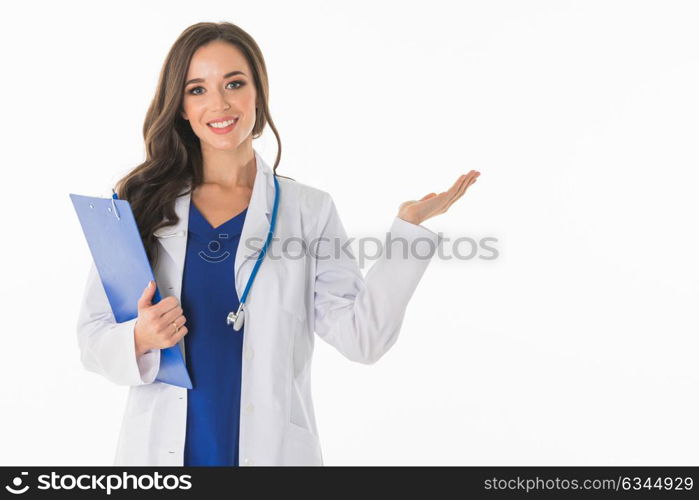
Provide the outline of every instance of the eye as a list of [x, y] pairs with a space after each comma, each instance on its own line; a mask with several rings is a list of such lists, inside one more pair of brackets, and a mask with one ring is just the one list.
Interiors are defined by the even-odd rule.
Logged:
[[[228, 83], [228, 85], [233, 84], [239, 84], [239, 86], [235, 87], [234, 88], [234, 89], [238, 89], [243, 87], [246, 83], [245, 82], [240, 80], [235, 80], [237, 81], [232, 81]], [[188, 93], [192, 95], [201, 95], [201, 93], [194, 92], [198, 89], [204, 89], [200, 85], [189, 90]]]

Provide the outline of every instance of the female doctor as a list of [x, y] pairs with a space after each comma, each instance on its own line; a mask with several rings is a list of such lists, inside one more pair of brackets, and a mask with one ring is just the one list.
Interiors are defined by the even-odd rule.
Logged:
[[[460, 176], [449, 190], [402, 203], [390, 227], [391, 255], [386, 252], [363, 277], [353, 255], [339, 251], [348, 239], [330, 194], [275, 173], [281, 157], [281, 141], [268, 109], [269, 79], [261, 51], [249, 34], [233, 24], [204, 22], [190, 26], [180, 35], [168, 53], [143, 127], [147, 159], [117, 183], [117, 196], [130, 202], [156, 281], [147, 285], [138, 303], [138, 317], [116, 324], [94, 263], [90, 269], [77, 324], [81, 360], [85, 368], [117, 384], [130, 386], [115, 457], [115, 465], [323, 465], [311, 393], [310, 379], [314, 332], [350, 360], [368, 364], [376, 362], [396, 341], [408, 302], [441, 239], [419, 223], [446, 211], [480, 175], [476, 170]], [[192, 389], [157, 381], [162, 349], [178, 345], [192, 382]], [[251, 145], [268, 124], [276, 136], [279, 151], [271, 169]], [[308, 243], [300, 259], [299, 252], [281, 250], [287, 240]], [[156, 283], [164, 298], [153, 305]]]

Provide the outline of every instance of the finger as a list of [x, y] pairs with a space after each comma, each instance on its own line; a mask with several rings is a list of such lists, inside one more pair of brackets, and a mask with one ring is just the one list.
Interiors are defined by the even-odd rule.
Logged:
[[441, 209], [440, 213], [446, 212], [451, 205], [462, 196], [471, 181], [476, 177], [478, 173], [474, 170], [473, 170], [463, 176], [462, 177], [462, 181], [459, 186], [457, 191], [450, 196], [445, 202]]
[[466, 178], [464, 182], [460, 187], [460, 192], [463, 193], [463, 192], [480, 174], [480, 172], [473, 170], [466, 176]]
[[160, 324], [160, 331], [164, 331], [168, 333], [168, 335], [172, 335], [174, 333], [173, 324], [174, 323], [179, 326], [180, 326], [186, 323], [186, 317], [181, 314], [177, 314], [177, 311], [175, 311], [175, 315], [173, 315], [163, 320]]
[[176, 319], [183, 315], [183, 310], [181, 306], [177, 306], [161, 316], [161, 320], [162, 324], [170, 323]]
[[180, 329], [184, 326], [184, 322], [183, 317], [179, 317], [167, 323], [161, 324], [159, 331], [160, 335], [166, 339], [170, 339], [174, 336], [178, 334]]
[[458, 194], [458, 195], [457, 199], [462, 196], [467, 188], [477, 179], [480, 174], [479, 172], [475, 171], [473, 171], [473, 173], [469, 175], [465, 181], [462, 185]]
[[480, 174], [480, 172], [476, 172], [465, 185], [463, 189], [464, 189], [464, 191], [471, 185], [476, 182]]
[[467, 174], [460, 176], [456, 183], [448, 190], [448, 195], [442, 208], [443, 209], [457, 199], [458, 194], [463, 186], [471, 177], [475, 173], [474, 169]]
[[461, 186], [459, 191], [455, 197], [451, 199], [447, 205], [445, 207], [445, 211], [456, 201], [463, 196], [463, 195], [470, 184], [474, 181], [475, 177], [476, 176], [472, 176], [466, 180]]
[[[454, 196], [458, 196], [459, 193], [462, 192], [465, 187], [472, 178], [478, 174], [474, 169], [468, 172], [470, 173], [465, 174], [460, 177], [460, 181], [454, 193], [453, 192]], [[453, 202], [453, 196], [452, 199]]]
[[[183, 327], [184, 329], [186, 320], [182, 315], [174, 320], [170, 323], [171, 333], [170, 337], [174, 337], [180, 334]], [[172, 325], [176, 325], [177, 329]]]
[[179, 306], [179, 302], [177, 298], [173, 296], [168, 296], [155, 305], [155, 310], [158, 317], [161, 317]]
[[137, 303], [137, 309], [140, 310], [148, 307], [152, 305], [152, 299], [154, 295], [156, 287], [154, 281], [150, 280], [143, 292]]
[[452, 195], [457, 192], [459, 188], [464, 181], [468, 174], [462, 174], [451, 187], [448, 191]]
[[466, 181], [462, 185], [460, 190], [455, 197], [448, 202], [444, 208], [445, 211], [457, 200], [462, 197], [468, 187], [474, 183], [477, 179], [480, 174], [480, 172], [473, 171], [472, 170], [473, 174], [469, 174]]
[[186, 326], [182, 326], [178, 331], [177, 333], [172, 336], [171, 341], [173, 341], [173, 345], [176, 345], [188, 332], [188, 330]]

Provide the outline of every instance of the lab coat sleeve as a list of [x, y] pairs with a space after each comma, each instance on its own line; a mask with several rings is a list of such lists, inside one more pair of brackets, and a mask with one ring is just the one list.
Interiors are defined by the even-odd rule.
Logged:
[[95, 265], [93, 261], [89, 272], [77, 323], [77, 334], [82, 364], [87, 370], [100, 374], [116, 384], [130, 386], [148, 384], [153, 382], [159, 370], [160, 360], [160, 349], [149, 350], [138, 358], [136, 354], [134, 331], [137, 318], [120, 323], [116, 322], [108, 299]]
[[[396, 342], [402, 323], [407, 305], [441, 240], [440, 236], [424, 227], [395, 217], [383, 245], [381, 254], [363, 278], [356, 259], [347, 245], [347, 253], [341, 250], [348, 240], [333, 200], [329, 194], [325, 193], [325, 199], [319, 217], [319, 227], [317, 231], [315, 287], [314, 292], [314, 331], [322, 338], [350, 360], [366, 364], [375, 363]], [[387, 242], [393, 241], [389, 256]]]

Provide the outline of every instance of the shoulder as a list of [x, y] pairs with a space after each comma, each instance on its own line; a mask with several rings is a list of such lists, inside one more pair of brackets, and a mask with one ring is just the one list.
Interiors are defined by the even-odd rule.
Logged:
[[281, 194], [281, 200], [285, 200], [284, 205], [298, 215], [304, 234], [312, 236], [316, 235], [326, 225], [333, 214], [334, 202], [330, 194], [325, 190], [294, 180], [277, 176], [279, 183]]
[[330, 194], [325, 190], [288, 178], [277, 176], [282, 196], [290, 203], [299, 207], [302, 212], [319, 215], [327, 210], [332, 201]]

